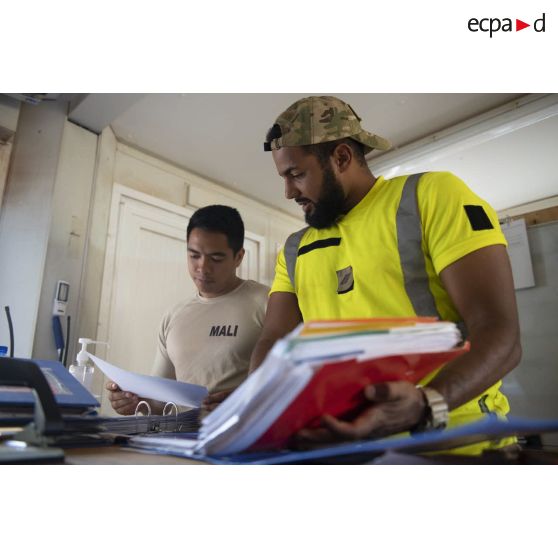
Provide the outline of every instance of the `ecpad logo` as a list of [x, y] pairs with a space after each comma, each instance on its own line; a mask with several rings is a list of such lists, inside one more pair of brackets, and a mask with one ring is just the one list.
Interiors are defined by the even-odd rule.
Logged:
[[[515, 30], [513, 26], [512, 18], [480, 18], [482, 19], [472, 18], [468, 22], [468, 29], [472, 32], [488, 32], [491, 39], [495, 32], [507, 32], [520, 31], [529, 27], [532, 25], [519, 19], [515, 18]], [[535, 32], [545, 32], [545, 13], [543, 13], [541, 17], [535, 20], [532, 26]]]

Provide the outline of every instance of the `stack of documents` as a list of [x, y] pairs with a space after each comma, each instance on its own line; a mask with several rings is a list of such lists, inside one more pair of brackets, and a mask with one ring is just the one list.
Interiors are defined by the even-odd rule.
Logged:
[[301, 325], [283, 339], [277, 342], [260, 367], [215, 410], [203, 419], [198, 440], [165, 437], [133, 438], [133, 446], [160, 451], [180, 450], [184, 454], [227, 455], [249, 450], [265, 450], [284, 447], [300, 428], [318, 426], [320, 417], [325, 413], [344, 418], [354, 415], [365, 403], [363, 388], [370, 383], [405, 380], [416, 383], [426, 375], [467, 350], [467, 345], [456, 348], [461, 341], [461, 335], [455, 324], [432, 319], [400, 318], [390, 319], [309, 322]]
[[123, 434], [128, 435], [133, 434], [174, 432], [183, 432], [193, 433], [199, 431], [199, 409], [192, 409], [184, 412], [161, 415], [154, 414], [145, 416], [143, 415], [111, 417], [99, 417], [98, 421], [103, 427], [105, 431], [115, 434]]

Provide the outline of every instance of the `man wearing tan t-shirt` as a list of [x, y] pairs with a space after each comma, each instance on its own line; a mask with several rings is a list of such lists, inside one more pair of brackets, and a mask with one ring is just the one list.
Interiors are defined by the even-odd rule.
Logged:
[[[166, 313], [160, 325], [157, 350], [152, 375], [206, 386], [210, 393], [233, 391], [247, 376], [251, 352], [261, 332], [266, 309], [268, 287], [251, 280], [243, 280], [235, 274], [243, 259], [244, 224], [237, 210], [226, 206], [215, 205], [202, 208], [195, 212], [190, 219], [187, 230], [188, 271], [199, 292], [194, 298], [180, 303]], [[121, 391], [116, 384], [110, 382], [106, 385], [112, 406], [119, 414], [133, 414], [139, 401], [138, 395]], [[164, 403], [150, 400], [153, 413], [161, 412]]]

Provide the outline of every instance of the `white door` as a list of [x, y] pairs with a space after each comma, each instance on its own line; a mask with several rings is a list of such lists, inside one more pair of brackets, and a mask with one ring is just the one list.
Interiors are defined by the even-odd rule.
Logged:
[[250, 279], [261, 282], [264, 269], [265, 271], [265, 254], [264, 250], [265, 242], [265, 238], [245, 230], [244, 248], [245, 252], [243, 260], [239, 268], [238, 273], [239, 276], [244, 279]]
[[[186, 227], [193, 210], [174, 205], [115, 184], [110, 221], [97, 340], [107, 340], [111, 345], [105, 352], [99, 347], [95, 353], [123, 369], [149, 374], [155, 355], [158, 328], [163, 314], [176, 303], [195, 295], [195, 288], [188, 274], [186, 259]], [[258, 280], [264, 267], [263, 256], [264, 238], [246, 232], [246, 256], [239, 273], [240, 277]], [[113, 414], [103, 389], [102, 412]]]

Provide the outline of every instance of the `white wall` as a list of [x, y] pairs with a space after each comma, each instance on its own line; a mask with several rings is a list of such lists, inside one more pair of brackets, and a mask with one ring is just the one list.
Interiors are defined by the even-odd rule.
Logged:
[[[39, 305], [33, 348], [33, 355], [38, 358], [51, 359], [57, 358], [52, 330], [52, 306], [57, 280], [64, 280], [70, 283], [69, 302], [67, 306], [67, 314], [74, 320], [68, 356], [68, 362], [73, 358], [77, 328], [78, 303], [88, 225], [88, 220], [96, 157], [97, 135], [67, 121], [65, 123], [52, 201], [52, 216]], [[64, 330], [66, 326], [66, 317], [61, 317]]]
[[1, 207], [6, 183], [9, 165], [13, 144], [13, 137], [15, 133], [20, 110], [20, 103], [4, 95], [0, 95], [0, 207]]
[[[535, 282], [535, 286], [516, 291], [521, 332], [521, 340], [523, 353], [521, 361], [517, 368], [504, 378], [503, 391], [509, 398], [512, 415], [543, 419], [556, 419], [558, 412], [558, 347], [556, 331], [558, 330], [558, 221], [529, 226], [527, 230]], [[544, 437], [547, 443], [558, 447], [558, 432]]]
[[2, 205], [3, 196], [7, 179], [9, 164], [10, 159], [13, 146], [13, 140], [10, 138], [4, 142], [0, 141], [0, 209]]
[[[44, 267], [51, 222], [53, 196], [60, 149], [65, 122], [65, 105], [60, 103], [50, 103], [37, 106], [22, 105], [13, 151], [10, 171], [0, 216], [0, 306], [10, 305], [16, 335], [15, 356], [31, 357], [37, 315], [41, 293]], [[7, 322], [3, 317], [0, 321], [0, 344], [8, 344]]]
[[17, 127], [17, 122], [19, 117], [20, 107], [20, 102], [4, 95], [0, 95], [0, 142], [10, 138], [14, 134]]
[[[116, 140], [110, 128], [106, 128], [99, 137], [99, 142], [96, 156], [95, 175], [92, 192], [87, 241], [87, 247], [84, 262], [84, 269], [79, 296], [79, 309], [78, 318], [73, 326], [74, 340], [80, 337], [96, 338], [105, 258], [113, 181], [113, 174], [116, 149]], [[75, 341], [71, 356], [75, 357]]]

